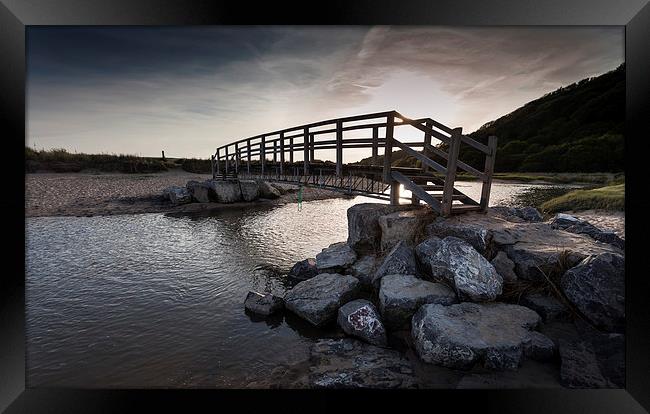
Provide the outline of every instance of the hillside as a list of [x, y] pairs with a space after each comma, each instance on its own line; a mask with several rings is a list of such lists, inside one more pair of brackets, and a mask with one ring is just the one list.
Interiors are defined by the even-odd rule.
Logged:
[[[624, 140], [623, 135], [625, 116], [625, 67], [624, 63], [616, 69], [597, 77], [585, 79], [547, 94], [494, 121], [488, 123], [469, 135], [486, 144], [488, 135], [496, 135], [499, 139], [495, 170], [499, 172], [610, 172], [623, 171], [624, 161]], [[461, 149], [461, 159], [479, 169], [483, 169], [483, 159], [480, 153], [465, 145]], [[397, 153], [393, 155], [401, 166], [415, 166], [415, 159]], [[370, 159], [364, 159], [360, 163], [366, 163]]]

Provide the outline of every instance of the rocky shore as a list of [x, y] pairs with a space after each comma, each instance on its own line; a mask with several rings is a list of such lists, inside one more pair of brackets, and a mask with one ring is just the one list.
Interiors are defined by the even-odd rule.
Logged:
[[325, 248], [315, 257], [298, 262], [287, 275], [298, 283], [281, 298], [262, 292], [251, 292], [243, 303], [247, 311], [263, 316], [289, 311], [318, 328], [339, 325], [341, 337], [317, 340], [311, 347], [309, 360], [299, 368], [278, 369], [278, 375], [260, 386], [324, 388], [535, 387], [624, 388], [625, 299], [624, 294], [624, 240], [611, 231], [606, 231], [574, 216], [559, 214], [546, 222], [535, 208], [491, 208], [488, 214], [466, 214], [449, 218], [438, 217], [428, 207], [358, 204], [348, 209], [348, 239]]

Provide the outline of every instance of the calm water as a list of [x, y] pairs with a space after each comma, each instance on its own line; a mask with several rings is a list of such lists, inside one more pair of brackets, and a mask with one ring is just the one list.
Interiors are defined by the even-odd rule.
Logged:
[[[162, 214], [149, 214], [97, 217], [56, 217], [28, 218], [26, 232], [27, 367], [29, 386], [123, 387], [241, 387], [252, 381], [262, 379], [276, 366], [305, 360], [310, 342], [316, 338], [336, 334], [336, 327], [323, 331], [314, 329], [290, 313], [267, 321], [252, 319], [244, 312], [243, 301], [249, 290], [269, 291], [281, 296], [290, 286], [284, 274], [296, 261], [315, 256], [324, 247], [347, 238], [346, 209], [356, 203], [377, 201], [358, 197], [353, 200], [336, 199], [304, 203], [300, 213], [294, 204], [226, 212], [204, 217], [169, 217]], [[517, 194], [540, 186], [494, 183], [491, 204], [511, 203]], [[459, 183], [459, 189], [475, 197], [480, 190], [476, 183]]]

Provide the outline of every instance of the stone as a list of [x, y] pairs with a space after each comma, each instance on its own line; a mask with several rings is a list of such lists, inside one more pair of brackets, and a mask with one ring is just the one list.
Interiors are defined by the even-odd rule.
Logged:
[[391, 274], [409, 274], [413, 275], [418, 273], [416, 260], [414, 250], [403, 241], [399, 241], [386, 256], [379, 268], [374, 275], [372, 279], [373, 286], [378, 287], [380, 279], [386, 275]]
[[289, 270], [288, 276], [294, 279], [301, 280], [306, 280], [311, 278], [315, 276], [319, 273], [318, 269], [316, 265], [316, 260], [313, 258], [309, 258], [298, 262]]
[[341, 271], [356, 262], [357, 256], [354, 250], [344, 242], [331, 244], [328, 248], [326, 248], [316, 255], [316, 265], [320, 272], [337, 271]]
[[408, 388], [418, 388], [413, 369], [408, 359], [397, 351], [372, 345], [350, 338], [342, 339], [322, 339], [315, 342], [310, 348], [309, 367], [309, 385], [313, 388], [368, 388], [377, 389]]
[[515, 265], [513, 261], [509, 259], [506, 253], [500, 250], [490, 263], [492, 264], [499, 275], [501, 275], [503, 280], [505, 284], [513, 284], [517, 282], [517, 276], [515, 272]]
[[516, 215], [522, 218], [523, 220], [531, 222], [539, 222], [543, 221], [543, 216], [536, 208], [529, 206], [517, 209]]
[[454, 287], [461, 300], [482, 301], [489, 301], [493, 300], [502, 293], [503, 279], [496, 271], [492, 264], [468, 243], [454, 236], [449, 236], [441, 240], [434, 236], [416, 247], [416, 253], [419, 260], [429, 272], [429, 277], [435, 281], [444, 280]]
[[291, 192], [288, 188], [278, 183], [270, 183], [270, 185], [274, 188], [282, 195], [286, 194], [289, 192]]
[[252, 291], [249, 291], [244, 303], [247, 310], [254, 313], [267, 316], [272, 314], [284, 308], [284, 302], [282, 298], [273, 295], [269, 293], [260, 293]]
[[496, 207], [491, 207], [494, 213], [499, 215], [509, 221], [518, 222], [539, 222], [543, 221], [543, 216], [535, 207], [529, 206], [519, 208], [513, 207], [507, 207], [500, 206]]
[[186, 187], [175, 186], [171, 186], [163, 189], [163, 196], [168, 198], [173, 205], [177, 205], [189, 203], [192, 201], [192, 195]]
[[379, 300], [380, 311], [386, 327], [392, 330], [409, 329], [411, 320], [416, 311], [424, 304], [433, 304], [450, 305], [457, 302], [456, 293], [450, 288], [443, 284], [430, 282], [419, 279], [412, 275], [393, 274], [384, 276], [380, 281]]
[[241, 194], [243, 201], [250, 202], [258, 199], [260, 194], [259, 187], [258, 183], [253, 180], [239, 180]]
[[544, 322], [549, 322], [557, 320], [567, 320], [570, 316], [569, 309], [556, 298], [538, 293], [533, 293], [522, 296], [519, 304], [527, 307], [537, 312], [542, 318]]
[[348, 269], [348, 273], [355, 277], [365, 286], [371, 286], [373, 277], [376, 269], [376, 265], [377, 259], [374, 255], [365, 255], [355, 261]]
[[463, 240], [468, 243], [483, 255], [488, 256], [491, 249], [492, 233], [481, 226], [460, 222], [454, 219], [448, 219], [438, 218], [434, 222], [427, 226], [427, 234], [430, 236], [435, 236], [441, 239], [450, 236], [456, 237]]
[[404, 241], [409, 245], [413, 246], [423, 239], [426, 233], [426, 226], [434, 220], [437, 216], [435, 212], [429, 208], [425, 207], [415, 209], [395, 212], [379, 217], [378, 221], [381, 229], [381, 251], [388, 251], [400, 241]]
[[188, 181], [186, 187], [191, 196], [194, 201], [201, 203], [207, 203], [212, 201], [210, 194], [210, 188], [204, 183], [196, 181]]
[[347, 275], [323, 273], [304, 281], [297, 283], [285, 296], [285, 307], [292, 312], [316, 326], [321, 326], [330, 322], [336, 318], [339, 307], [356, 298], [359, 290], [359, 281], [354, 277]]
[[500, 303], [477, 304], [469, 302], [465, 302], [448, 306], [437, 304], [422, 305], [413, 318], [411, 331], [416, 352], [423, 361], [451, 368], [468, 369], [478, 364], [482, 364], [487, 368], [500, 370], [507, 369], [517, 369], [524, 355], [524, 345], [529, 337], [529, 332], [538, 326], [541, 318], [534, 311], [522, 306]]
[[347, 243], [356, 251], [360, 253], [372, 253], [380, 250], [382, 232], [379, 223], [379, 217], [398, 211], [405, 210], [412, 208], [411, 206], [394, 206], [385, 204], [373, 203], [361, 203], [348, 208], [347, 212], [348, 224], [348, 236]]
[[359, 299], [347, 303], [339, 308], [337, 322], [346, 334], [357, 337], [367, 342], [377, 346], [387, 346], [387, 341], [386, 330], [374, 305], [367, 300]]
[[588, 222], [567, 214], [560, 213], [555, 216], [551, 223], [551, 227], [555, 229], [559, 229], [577, 234], [584, 234], [598, 241], [610, 244], [620, 249], [625, 249], [625, 241], [611, 231], [603, 231]]
[[559, 353], [561, 361], [560, 374], [562, 385], [571, 388], [615, 388], [615, 385], [606, 379], [603, 375], [598, 365], [595, 353], [590, 348], [588, 343], [583, 341], [572, 342], [561, 340], [559, 342]]
[[580, 264], [568, 270], [561, 278], [560, 286], [569, 301], [575, 305], [586, 318], [599, 328], [608, 332], [623, 332], [625, 327], [625, 275], [624, 271], [625, 263], [623, 256], [611, 253], [604, 253], [585, 258]]
[[539, 332], [535, 331], [530, 331], [528, 335], [523, 342], [525, 356], [531, 359], [539, 361], [547, 361], [552, 359], [555, 354], [555, 344], [551, 339]]
[[210, 190], [210, 196], [218, 202], [221, 203], [232, 203], [243, 200], [239, 181], [221, 180], [208, 180], [204, 183]]
[[259, 197], [267, 199], [275, 199], [280, 198], [281, 194], [279, 190], [271, 185], [267, 181], [261, 180], [256, 180], [258, 185], [259, 191]]

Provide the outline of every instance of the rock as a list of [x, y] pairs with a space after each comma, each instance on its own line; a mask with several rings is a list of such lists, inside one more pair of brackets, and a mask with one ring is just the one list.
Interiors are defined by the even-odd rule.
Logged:
[[378, 220], [381, 231], [381, 251], [388, 251], [400, 241], [404, 241], [410, 245], [414, 245], [424, 238], [426, 225], [430, 223], [436, 218], [437, 214], [429, 208], [425, 207], [415, 209], [395, 212], [386, 215], [380, 216]]
[[281, 195], [280, 191], [271, 185], [267, 181], [261, 180], [256, 180], [258, 185], [259, 191], [259, 197], [267, 199], [278, 199]]
[[524, 355], [531, 359], [539, 361], [547, 361], [552, 359], [555, 354], [555, 344], [551, 339], [537, 331], [531, 331], [522, 343], [524, 348]]
[[348, 246], [345, 242], [338, 242], [340, 243], [335, 243], [324, 249], [316, 255], [316, 265], [320, 272], [335, 271], [341, 271], [353, 264], [356, 260], [357, 256], [354, 250]]
[[218, 202], [221, 203], [232, 203], [243, 200], [239, 181], [221, 180], [208, 180], [204, 183], [210, 190], [210, 196]]
[[348, 273], [357, 278], [362, 284], [366, 286], [371, 286], [373, 277], [376, 269], [376, 264], [377, 258], [372, 255], [367, 255], [358, 259], [348, 268]]
[[570, 269], [562, 276], [560, 285], [568, 300], [572, 302], [594, 325], [608, 332], [623, 332], [625, 327], [625, 276], [624, 271], [625, 261], [622, 255], [610, 253], [603, 254], [587, 257], [578, 265]]
[[186, 187], [174, 186], [164, 188], [163, 192], [163, 196], [167, 197], [171, 202], [172, 204], [177, 205], [189, 203], [192, 201], [192, 195]]
[[417, 353], [423, 361], [452, 368], [467, 369], [481, 363], [487, 368], [496, 369], [517, 369], [524, 354], [524, 344], [528, 340], [530, 331], [540, 323], [540, 317], [535, 312], [522, 306], [499, 303], [478, 304], [465, 302], [448, 306], [433, 304], [423, 305], [415, 314], [412, 321], [412, 336]]
[[595, 333], [590, 336], [589, 340], [597, 359], [597, 362], [602, 375], [610, 382], [621, 388], [625, 388], [625, 336], [621, 334], [609, 333]]
[[417, 267], [414, 250], [403, 241], [399, 241], [393, 248], [384, 259], [378, 270], [373, 277], [372, 282], [373, 286], [378, 287], [380, 279], [386, 275], [391, 274], [409, 274], [413, 275], [417, 274]]
[[284, 307], [284, 302], [282, 298], [273, 295], [269, 293], [264, 294], [252, 291], [249, 292], [245, 300], [245, 309], [257, 314], [266, 315], [271, 315]]
[[518, 222], [539, 222], [543, 221], [543, 217], [541, 213], [535, 208], [530, 206], [520, 208], [510, 207], [504, 207], [500, 206], [498, 207], [491, 207], [494, 213], [499, 215], [509, 221]]
[[339, 307], [348, 302], [356, 298], [359, 288], [359, 281], [354, 277], [346, 275], [323, 273], [305, 281], [300, 282], [289, 291], [285, 296], [285, 307], [299, 316], [316, 326], [321, 326], [336, 318]]
[[612, 231], [602, 231], [595, 226], [585, 221], [567, 214], [560, 213], [555, 216], [551, 223], [551, 228], [564, 230], [576, 234], [584, 234], [598, 241], [610, 244], [618, 248], [623, 249], [625, 248], [625, 241], [619, 237]]
[[514, 262], [510, 260], [505, 252], [499, 251], [491, 262], [498, 274], [502, 276], [504, 283], [509, 284], [513, 284], [517, 282], [517, 276], [515, 272], [515, 266]]
[[387, 327], [392, 330], [409, 329], [411, 320], [416, 311], [424, 304], [433, 304], [450, 305], [457, 302], [456, 295], [452, 289], [443, 284], [430, 282], [419, 279], [412, 275], [397, 275], [385, 275], [380, 281], [379, 300], [380, 312]]
[[417, 246], [416, 250], [419, 261], [424, 264], [434, 281], [445, 280], [455, 288], [461, 300], [466, 299], [474, 301], [489, 301], [493, 300], [502, 293], [503, 279], [496, 271], [492, 264], [468, 243], [456, 237], [449, 236], [441, 240], [434, 236]]
[[310, 354], [309, 383], [312, 388], [371, 388], [375, 389], [398, 388], [417, 388], [414, 372], [407, 358], [402, 355], [397, 351], [371, 345], [354, 339], [345, 338], [343, 339], [324, 339], [316, 341], [310, 348]]
[[316, 265], [316, 260], [313, 258], [309, 258], [298, 262], [289, 270], [288, 276], [294, 279], [300, 280], [304, 280], [309, 279], [317, 275], [319, 272]]
[[521, 296], [520, 305], [525, 306], [537, 312], [542, 318], [546, 322], [557, 320], [566, 320], [570, 315], [569, 309], [554, 297], [536, 293]]
[[406, 210], [412, 208], [411, 206], [394, 206], [385, 204], [371, 203], [363, 203], [354, 205], [347, 210], [348, 226], [348, 238], [347, 243], [356, 251], [360, 253], [366, 253], [379, 251], [381, 242], [381, 228], [379, 224], [379, 217], [389, 214], [396, 211]]
[[270, 185], [274, 188], [282, 195], [286, 194], [289, 192], [291, 192], [286, 187], [278, 183], [270, 183]]
[[251, 202], [258, 199], [260, 194], [259, 187], [258, 183], [253, 180], [239, 180], [241, 194], [243, 201]]
[[186, 185], [187, 190], [191, 195], [193, 200], [200, 203], [207, 203], [213, 201], [210, 196], [210, 188], [204, 183], [196, 181], [189, 181]]
[[521, 208], [517, 209], [517, 215], [526, 221], [533, 222], [539, 222], [543, 221], [543, 216], [536, 208], [529, 206]]
[[595, 353], [590, 348], [588, 343], [582, 341], [574, 342], [569, 342], [564, 340], [560, 340], [559, 351], [561, 361], [560, 374], [562, 385], [571, 388], [608, 388], [616, 386], [603, 376], [597, 362]]
[[430, 236], [435, 236], [441, 239], [450, 236], [456, 237], [463, 240], [468, 243], [481, 254], [488, 256], [491, 249], [492, 233], [480, 226], [465, 223], [452, 219], [447, 219], [439, 218], [431, 224], [427, 226], [427, 234]]
[[357, 337], [367, 342], [377, 346], [387, 346], [387, 340], [386, 331], [377, 311], [374, 305], [368, 301], [363, 299], [359, 299], [347, 303], [338, 309], [338, 324], [346, 334]]

